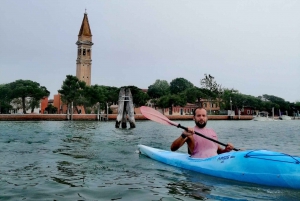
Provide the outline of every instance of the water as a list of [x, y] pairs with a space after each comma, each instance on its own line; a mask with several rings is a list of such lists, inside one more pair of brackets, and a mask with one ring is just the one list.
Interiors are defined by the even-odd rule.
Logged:
[[[158, 148], [169, 149], [171, 142], [180, 135], [181, 130], [175, 127], [162, 125], [151, 121], [138, 121], [135, 129], [115, 129], [113, 121], [107, 122], [68, 121], [20, 122], [1, 122], [0, 123], [0, 200], [110, 200], [160, 200], [164, 201], [177, 200], [224, 200], [228, 201], [239, 200], [300, 200], [300, 190], [270, 187], [221, 179], [166, 165], [155, 161], [139, 154], [137, 150], [137, 144], [143, 144]], [[253, 149], [268, 149], [295, 155], [300, 155], [300, 121], [292, 121], [261, 122], [247, 121], [208, 121], [208, 127], [214, 128], [218, 135], [220, 141], [224, 143], [231, 142], [238, 148]], [[193, 121], [176, 121], [185, 126], [193, 126]], [[185, 152], [187, 147], [183, 147], [178, 151]]]

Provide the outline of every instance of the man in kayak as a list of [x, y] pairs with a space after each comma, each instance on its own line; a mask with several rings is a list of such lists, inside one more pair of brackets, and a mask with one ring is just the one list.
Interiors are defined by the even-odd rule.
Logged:
[[188, 131], [184, 131], [172, 144], [171, 147], [172, 152], [177, 150], [186, 142], [188, 146], [188, 151], [190, 155], [191, 153], [191, 157], [196, 158], [206, 158], [214, 156], [222, 153], [229, 152], [234, 148], [232, 144], [228, 143], [224, 150], [221, 146], [214, 142], [197, 135], [194, 135], [194, 131], [195, 131], [204, 135], [210, 138], [217, 140], [217, 135], [213, 129], [210, 129], [205, 127], [208, 119], [207, 115], [207, 111], [203, 108], [201, 107], [197, 107], [193, 112], [193, 118], [195, 122], [196, 126], [193, 128], [189, 127]]

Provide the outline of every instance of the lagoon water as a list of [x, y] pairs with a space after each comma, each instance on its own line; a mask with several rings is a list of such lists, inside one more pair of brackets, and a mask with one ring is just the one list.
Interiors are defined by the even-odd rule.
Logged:
[[[300, 190], [296, 190], [264, 186], [221, 179], [166, 165], [158, 162], [139, 154], [136, 145], [141, 144], [163, 149], [168, 149], [172, 141], [181, 134], [181, 130], [175, 127], [162, 125], [151, 121], [137, 121], [134, 129], [120, 129], [114, 128], [116, 122], [68, 121], [45, 121], [17, 122], [1, 121], [0, 128], [0, 200], [59, 200], [126, 200], [130, 201], [159, 200], [166, 201], [177, 200], [224, 200], [228, 201], [241, 200], [300, 200]], [[208, 121], [208, 127], [213, 128], [218, 133], [219, 139], [222, 143], [232, 142], [237, 148], [252, 149], [267, 149], [286, 153], [292, 155], [300, 155], [300, 120], [265, 122], [243, 121], [212, 121]], [[175, 121], [185, 126], [193, 126], [193, 121]], [[182, 147], [179, 151], [186, 152], [186, 147]]]

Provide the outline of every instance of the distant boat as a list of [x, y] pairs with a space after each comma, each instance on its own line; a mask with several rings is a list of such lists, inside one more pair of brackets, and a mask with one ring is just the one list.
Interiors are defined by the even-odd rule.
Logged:
[[278, 118], [281, 120], [291, 120], [292, 118], [290, 116], [286, 115], [282, 115]]
[[291, 120], [292, 118], [287, 115], [281, 115], [280, 109], [279, 111], [279, 116], [280, 114], [279, 119], [282, 120]]
[[269, 118], [268, 113], [269, 112], [262, 111], [264, 112], [260, 112], [255, 116], [254, 116], [253, 120], [256, 121], [273, 121], [274, 119], [273, 118]]

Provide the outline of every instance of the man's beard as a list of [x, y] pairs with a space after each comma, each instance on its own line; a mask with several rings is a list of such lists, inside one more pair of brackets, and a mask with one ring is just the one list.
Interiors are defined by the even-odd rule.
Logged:
[[204, 128], [205, 127], [207, 122], [202, 122], [204, 123], [196, 122], [195, 120], [195, 124], [200, 128]]

